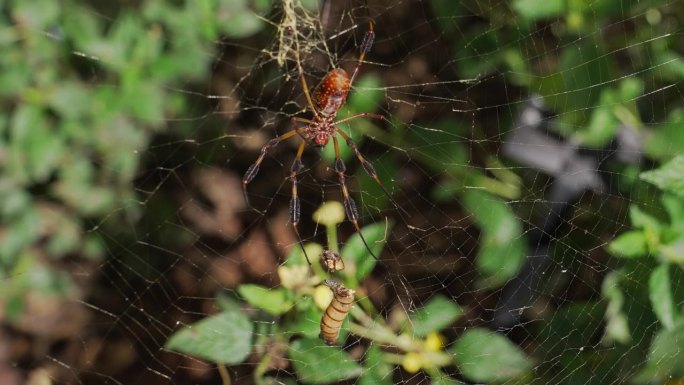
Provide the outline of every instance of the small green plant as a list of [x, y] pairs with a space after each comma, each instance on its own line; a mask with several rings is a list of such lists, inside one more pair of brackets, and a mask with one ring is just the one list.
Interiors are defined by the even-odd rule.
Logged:
[[50, 263], [68, 257], [96, 260], [104, 257], [107, 249], [100, 235], [104, 229], [111, 238], [122, 233], [120, 222], [135, 223], [141, 216], [143, 198], [137, 195], [133, 180], [139, 175], [143, 155], [155, 136], [170, 127], [167, 120], [189, 115], [186, 97], [175, 90], [180, 82], [185, 88], [209, 75], [216, 40], [221, 36], [246, 38], [265, 26], [255, 11], [266, 13], [271, 6], [264, 2], [234, 2], [206, 1], [200, 6], [190, 0], [167, 3], [155, 1], [136, 1], [136, 8], [118, 4], [109, 9], [116, 17], [103, 17], [105, 11], [92, 9], [84, 1], [4, 1], [0, 6], [0, 107], [0, 273], [4, 278], [0, 294], [0, 320], [13, 321], [33, 295], [64, 299], [80, 295], [68, 274]]
[[[608, 302], [606, 314], [607, 325], [604, 341], [622, 344], [639, 344], [640, 340], [650, 341], [648, 362], [632, 380], [637, 383], [651, 383], [655, 380], [662, 380], [684, 376], [684, 370], [681, 364], [684, 360], [681, 343], [684, 333], [684, 311], [681, 307], [684, 291], [680, 284], [684, 276], [684, 202], [681, 188], [684, 177], [684, 156], [679, 155], [657, 169], [641, 173], [640, 177], [665, 191], [660, 202], [667, 218], [645, 212], [636, 204], [630, 205], [630, 219], [634, 229], [624, 232], [607, 245], [610, 252], [624, 261], [624, 265], [619, 269], [608, 274], [603, 285], [603, 293]], [[657, 320], [656, 327], [649, 327], [647, 335], [654, 338], [643, 338], [643, 329], [640, 321], [631, 314], [630, 307], [635, 305], [630, 301], [648, 296], [652, 314]], [[631, 283], [635, 274], [644, 279], [638, 284]], [[639, 318], [652, 319], [640, 313]]]
[[[225, 299], [225, 293], [219, 296], [219, 303], [223, 302], [223, 312], [182, 328], [171, 337], [165, 346], [169, 349], [228, 365], [241, 363], [252, 351], [261, 357], [253, 376], [256, 383], [265, 384], [270, 363], [276, 358], [273, 352], [285, 350], [299, 380], [311, 384], [326, 384], [354, 378], [364, 384], [391, 384], [393, 368], [398, 365], [411, 374], [423, 370], [431, 377], [434, 384], [457, 384], [441, 369], [456, 365], [466, 379], [483, 382], [501, 382], [524, 375], [532, 369], [532, 361], [521, 349], [499, 334], [480, 328], [469, 329], [449, 349], [445, 349], [445, 339], [439, 332], [453, 324], [464, 312], [453, 300], [438, 293], [409, 316], [405, 311], [395, 312], [390, 323], [380, 315], [360, 284], [373, 270], [377, 262], [371, 257], [358, 234], [353, 235], [339, 251], [337, 237], [337, 227], [344, 219], [344, 209], [339, 202], [327, 202], [314, 213], [314, 219], [325, 228], [328, 240], [327, 247], [343, 256], [345, 267], [334, 278], [320, 266], [318, 258], [324, 250], [321, 245], [310, 243], [304, 246], [313, 263], [313, 270], [308, 266], [300, 248], [294, 248], [284, 264], [277, 269], [281, 287], [270, 288], [252, 284], [242, 284], [237, 290], [241, 298], [258, 311], [245, 311], [237, 301]], [[339, 346], [328, 346], [319, 337], [321, 318], [332, 297], [330, 289], [321, 283], [326, 279], [340, 279], [346, 287], [356, 291], [356, 301], [342, 327], [340, 342], [344, 341], [348, 334], [371, 341], [371, 346], [360, 363]], [[375, 254], [379, 255], [391, 224], [377, 223], [364, 227], [361, 231]], [[282, 349], [267, 348], [276, 346]]]

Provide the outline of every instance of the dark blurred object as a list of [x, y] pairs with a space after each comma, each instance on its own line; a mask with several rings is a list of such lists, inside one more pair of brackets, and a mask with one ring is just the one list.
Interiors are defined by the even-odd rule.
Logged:
[[600, 169], [605, 160], [612, 155], [621, 163], [639, 164], [642, 158], [641, 147], [642, 139], [636, 130], [625, 126], [620, 127], [612, 150], [585, 151], [579, 147], [579, 143], [553, 136], [551, 129], [555, 119], [545, 106], [541, 96], [532, 96], [526, 103], [509, 135], [503, 145], [503, 154], [522, 165], [542, 172], [555, 179], [544, 201], [549, 208], [531, 223], [532, 230], [528, 234], [529, 248], [527, 261], [518, 274], [505, 285], [491, 324], [492, 328], [496, 330], [510, 329], [518, 324], [525, 308], [531, 306], [539, 294], [536, 288], [540, 287], [540, 279], [550, 261], [550, 247], [571, 208], [582, 196], [585, 192], [606, 193], [606, 188]]

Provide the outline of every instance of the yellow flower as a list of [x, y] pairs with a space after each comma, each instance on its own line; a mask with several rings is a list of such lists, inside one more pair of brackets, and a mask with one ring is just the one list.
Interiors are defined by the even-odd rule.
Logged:
[[329, 287], [323, 285], [319, 285], [314, 289], [313, 298], [315, 303], [321, 310], [325, 310], [331, 302], [333, 298], [333, 294]]
[[342, 204], [336, 201], [328, 201], [319, 207], [313, 214], [313, 219], [318, 223], [327, 226], [333, 226], [343, 222], [345, 218], [345, 212], [344, 208]]
[[306, 285], [309, 281], [309, 270], [308, 265], [294, 265], [290, 267], [284, 265], [277, 268], [277, 273], [279, 278], [282, 286], [289, 289], [293, 289], [301, 287]]
[[424, 365], [424, 358], [421, 354], [414, 352], [407, 352], [402, 361], [402, 366], [405, 371], [412, 374], [418, 372]]
[[434, 352], [437, 352], [441, 351], [447, 339], [442, 335], [436, 332], [430, 332], [426, 337], [423, 343], [426, 350]]

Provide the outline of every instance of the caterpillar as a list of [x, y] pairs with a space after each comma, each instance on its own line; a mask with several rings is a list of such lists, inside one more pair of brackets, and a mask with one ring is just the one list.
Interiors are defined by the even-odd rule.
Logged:
[[348, 289], [338, 282], [330, 280], [326, 280], [322, 282], [331, 289], [333, 293], [333, 300], [326, 309], [321, 320], [321, 329], [320, 336], [328, 345], [332, 345], [336, 343], [338, 338], [342, 323], [350, 309], [354, 300], [354, 290]]
[[322, 254], [323, 261], [329, 272], [339, 271], [345, 268], [344, 262], [342, 260], [340, 255], [328, 249], [325, 249]]

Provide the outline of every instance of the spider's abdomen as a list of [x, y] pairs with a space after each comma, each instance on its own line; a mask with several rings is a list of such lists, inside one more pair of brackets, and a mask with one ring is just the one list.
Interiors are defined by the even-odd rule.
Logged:
[[347, 72], [341, 68], [336, 68], [327, 73], [326, 75], [315, 88], [312, 94], [313, 99], [319, 114], [326, 118], [331, 118], [335, 116], [346, 100], [350, 85], [350, 78]]

